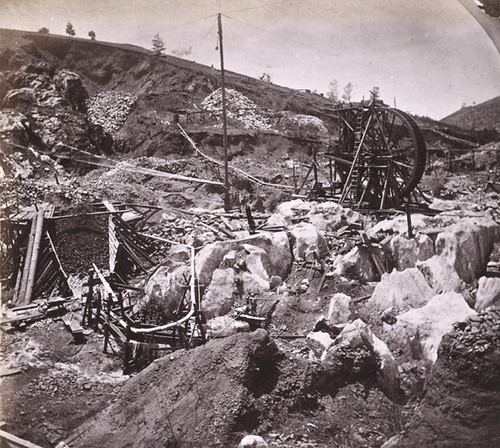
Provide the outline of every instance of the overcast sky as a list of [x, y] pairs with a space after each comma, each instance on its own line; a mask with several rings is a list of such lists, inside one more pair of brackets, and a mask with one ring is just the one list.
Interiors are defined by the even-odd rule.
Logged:
[[458, 0], [180, 0], [0, 0], [0, 27], [36, 31], [43, 26], [48, 27], [51, 33], [64, 34], [67, 21], [73, 22], [77, 37], [87, 38], [90, 30], [95, 32], [98, 40], [131, 43], [150, 48], [153, 35], [158, 32], [166, 43], [167, 54], [184, 52], [184, 58], [219, 68], [219, 54], [217, 50], [217, 12], [223, 13], [225, 65], [226, 69], [257, 77], [267, 72], [274, 83], [286, 86], [327, 92], [330, 81], [337, 79], [341, 91], [347, 82], [354, 84], [354, 100], [368, 97], [370, 88], [379, 86], [382, 99], [392, 105], [396, 97], [397, 108], [439, 119], [459, 109], [463, 103], [470, 105], [500, 95], [500, 55], [483, 29]]

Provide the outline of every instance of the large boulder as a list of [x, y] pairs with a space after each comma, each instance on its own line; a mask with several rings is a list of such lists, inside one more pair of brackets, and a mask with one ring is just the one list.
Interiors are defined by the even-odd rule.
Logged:
[[326, 240], [324, 237], [313, 224], [305, 223], [301, 223], [291, 227], [290, 231], [292, 239], [293, 249], [293, 254], [296, 259], [301, 259], [308, 260], [316, 258], [316, 259], [320, 259], [328, 253], [328, 248]]
[[336, 275], [343, 276], [349, 278], [356, 278], [365, 282], [374, 281], [378, 280], [379, 275], [375, 267], [369, 252], [365, 247], [358, 245], [346, 254], [340, 255], [336, 257], [332, 265], [333, 271]]
[[225, 256], [230, 252], [234, 251], [236, 252], [243, 251], [250, 256], [250, 265], [252, 269], [256, 269], [259, 264], [264, 268], [268, 278], [276, 275], [284, 279], [288, 276], [292, 265], [292, 258], [289, 240], [285, 232], [268, 232], [239, 240], [231, 240], [212, 243], [205, 245], [196, 256], [196, 267], [198, 278], [201, 284], [208, 285], [212, 277], [213, 273], [221, 264]]
[[500, 278], [496, 277], [481, 277], [478, 282], [478, 287], [476, 295], [476, 301], [474, 307], [477, 312], [485, 310], [488, 306], [500, 306]]
[[417, 263], [417, 269], [421, 272], [428, 283], [435, 293], [449, 292], [453, 291], [460, 292], [464, 289], [464, 284], [458, 275], [453, 265], [452, 265], [446, 257], [436, 255], [425, 261]]
[[160, 266], [150, 277], [145, 286], [145, 296], [134, 305], [134, 313], [139, 312], [150, 303], [153, 302], [162, 308], [165, 317], [169, 318], [173, 318], [176, 311], [183, 293], [183, 288], [186, 282], [185, 280], [189, 275], [189, 268], [187, 265], [175, 262], [171, 262]]
[[60, 70], [54, 78], [54, 82], [66, 100], [72, 105], [74, 110], [82, 112], [86, 112], [86, 106], [85, 101], [89, 98], [89, 94], [83, 85], [81, 78], [75, 73], [68, 70]]
[[216, 269], [213, 274], [212, 279], [203, 297], [201, 307], [207, 319], [209, 319], [227, 314], [233, 306], [235, 299], [238, 294], [238, 290], [235, 280], [235, 271], [229, 268], [227, 269]]
[[433, 240], [429, 236], [424, 234], [420, 234], [416, 239], [417, 246], [416, 250], [417, 260], [424, 261], [434, 256], [435, 252]]
[[261, 436], [253, 435], [248, 435], [243, 438], [238, 446], [238, 448], [268, 448], [268, 444], [267, 443]]
[[351, 297], [345, 294], [341, 293], [337, 293], [332, 296], [330, 302], [327, 317], [329, 324], [334, 325], [349, 322], [352, 316], [352, 312], [350, 308], [351, 302], [352, 301]]
[[477, 218], [479, 219], [468, 218], [460, 220], [459, 222], [447, 228], [437, 236], [435, 243], [436, 254], [447, 258], [455, 268], [460, 278], [468, 284], [479, 278], [484, 271], [495, 242], [499, 236], [500, 226], [490, 217]]
[[452, 330], [454, 322], [462, 322], [477, 314], [467, 303], [462, 295], [455, 292], [449, 292], [434, 296], [426, 305], [420, 308], [410, 310], [405, 313], [398, 315], [396, 323], [385, 329], [391, 334], [391, 338], [399, 341], [400, 346], [403, 346], [402, 341], [413, 341], [418, 340], [421, 345], [421, 352], [424, 358], [432, 362], [436, 362], [438, 348], [444, 335]]
[[323, 232], [333, 232], [344, 226], [351, 224], [354, 224], [365, 227], [369, 225], [369, 223], [360, 213], [356, 212], [351, 209], [342, 207], [342, 206], [334, 202], [324, 202], [314, 203], [311, 209], [306, 216], [313, 225], [319, 230]]
[[415, 268], [410, 268], [403, 271], [398, 271], [394, 270], [390, 273], [384, 274], [381, 280], [377, 285], [368, 303], [381, 311], [394, 306], [404, 310], [423, 306], [434, 296], [434, 292], [427, 283], [421, 272]]
[[417, 260], [416, 247], [416, 242], [413, 240], [405, 238], [399, 235], [396, 235], [390, 239], [387, 249], [389, 252], [395, 268], [399, 271], [409, 268], [415, 267], [415, 264]]
[[310, 211], [312, 204], [299, 199], [281, 203], [276, 209], [276, 212], [270, 217], [268, 221], [268, 225], [273, 226], [280, 226], [287, 227], [292, 224], [292, 219], [298, 215], [304, 215]]
[[258, 276], [264, 280], [269, 281], [269, 276], [268, 272], [270, 271], [269, 255], [264, 250], [256, 246], [248, 244], [243, 244], [243, 247], [246, 253], [246, 267], [249, 272], [254, 275]]
[[224, 257], [231, 249], [231, 241], [223, 241], [208, 244], [204, 246], [196, 256], [195, 261], [196, 271], [200, 284], [207, 286], [211, 280], [214, 272], [220, 265]]
[[[399, 215], [393, 218], [380, 221], [370, 229], [367, 232], [370, 237], [374, 237], [378, 233], [382, 232], [383, 233], [404, 235], [408, 236], [408, 226], [407, 217], [404, 215]], [[426, 216], [419, 214], [411, 214], [411, 222], [413, 231], [417, 231], [428, 227], [428, 219]]]
[[400, 385], [398, 367], [392, 354], [386, 344], [374, 335], [366, 323], [364, 323], [361, 319], [357, 319], [346, 326], [330, 346], [322, 359], [328, 359], [328, 351], [344, 346], [352, 349], [365, 348], [376, 357], [378, 364], [378, 368], [377, 379], [381, 387], [388, 396], [397, 397], [400, 395]]
[[266, 267], [268, 275], [271, 277], [276, 275], [282, 278], [283, 280], [287, 278], [292, 268], [292, 251], [289, 238], [286, 232], [263, 232], [250, 240], [248, 244], [261, 248], [266, 252], [268, 257]]
[[209, 320], [206, 325], [206, 333], [208, 338], [214, 338], [227, 337], [239, 333], [250, 332], [250, 327], [249, 323], [236, 319], [230, 315], [225, 315], [223, 316], [219, 316]]

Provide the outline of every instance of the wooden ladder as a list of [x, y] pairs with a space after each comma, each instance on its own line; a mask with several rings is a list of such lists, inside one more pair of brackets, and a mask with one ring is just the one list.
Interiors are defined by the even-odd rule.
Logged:
[[363, 135], [363, 112], [362, 110], [357, 113], [356, 120], [354, 149], [356, 150], [352, 164], [341, 195], [340, 203], [343, 203], [350, 194], [354, 202], [357, 198], [357, 192], [359, 184], [359, 161], [362, 148], [362, 144], [371, 118], [369, 119], [365, 129], [365, 133]]

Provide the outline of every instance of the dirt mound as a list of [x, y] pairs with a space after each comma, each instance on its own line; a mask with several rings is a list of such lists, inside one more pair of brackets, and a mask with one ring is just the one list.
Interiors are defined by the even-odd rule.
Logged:
[[254, 427], [257, 415], [251, 405], [255, 399], [273, 387], [276, 380], [276, 357], [277, 349], [263, 329], [250, 334], [244, 334], [222, 340], [215, 340], [190, 352], [182, 351], [158, 360], [127, 383], [117, 402], [92, 421], [76, 431], [80, 435], [70, 446], [79, 447], [97, 446], [101, 447], [132, 446], [162, 447], [169, 446], [228, 446], [220, 444], [229, 442], [227, 434], [234, 431], [243, 431]]
[[[235, 335], [222, 340], [212, 340], [205, 345], [190, 351], [180, 351], [158, 360], [127, 382], [117, 401], [105, 411], [75, 430], [68, 442], [73, 447], [99, 446], [103, 447], [128, 446], [147, 447], [235, 446], [244, 435], [253, 432], [263, 434], [274, 446], [295, 447], [298, 441], [311, 443], [315, 447], [341, 446], [345, 441], [362, 441], [361, 446], [377, 446], [401, 428], [395, 423], [401, 420], [400, 407], [391, 402], [374, 384], [375, 360], [366, 350], [341, 350], [334, 354], [329, 363], [321, 364], [281, 352], [265, 330], [260, 329], [254, 332]], [[370, 409], [372, 418], [360, 420], [355, 427], [349, 428], [351, 400], [355, 400], [360, 409]], [[294, 427], [293, 434], [285, 433]]]

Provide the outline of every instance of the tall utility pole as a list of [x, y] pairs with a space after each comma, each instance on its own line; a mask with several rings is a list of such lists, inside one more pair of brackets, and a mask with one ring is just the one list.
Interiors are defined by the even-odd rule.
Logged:
[[229, 180], [228, 177], [228, 158], [227, 135], [227, 117], [226, 106], [225, 83], [224, 61], [223, 52], [223, 44], [222, 21], [221, 14], [218, 12], [218, 23], [219, 45], [220, 51], [221, 73], [221, 86], [222, 100], [223, 122], [223, 136], [224, 158], [224, 184], [225, 188], [224, 201], [224, 207], [226, 212], [230, 210]]

